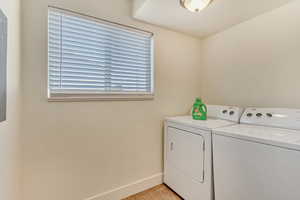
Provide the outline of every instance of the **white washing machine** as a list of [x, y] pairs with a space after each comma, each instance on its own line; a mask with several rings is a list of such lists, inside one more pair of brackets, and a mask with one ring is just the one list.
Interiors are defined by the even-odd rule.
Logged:
[[213, 131], [213, 140], [215, 195], [215, 200], [300, 200], [300, 194], [300, 110], [288, 109], [256, 108], [248, 108], [244, 113], [241, 119], [241, 124], [229, 127], [218, 128]]
[[236, 124], [239, 120], [242, 113], [242, 109], [237, 107], [221, 106], [208, 106], [208, 120], [204, 121], [193, 120], [191, 116], [187, 116], [167, 118], [165, 122], [164, 168], [164, 183], [166, 184], [184, 199], [187, 200], [209, 200], [213, 199], [212, 162], [211, 137], [213, 128], [228, 126]]

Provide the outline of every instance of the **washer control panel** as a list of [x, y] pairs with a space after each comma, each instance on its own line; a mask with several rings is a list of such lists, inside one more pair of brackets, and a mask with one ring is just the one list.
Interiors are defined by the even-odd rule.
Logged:
[[241, 118], [241, 123], [257, 125], [269, 126], [276, 127], [300, 130], [300, 109], [294, 109], [274, 108], [247, 108], [243, 114]]

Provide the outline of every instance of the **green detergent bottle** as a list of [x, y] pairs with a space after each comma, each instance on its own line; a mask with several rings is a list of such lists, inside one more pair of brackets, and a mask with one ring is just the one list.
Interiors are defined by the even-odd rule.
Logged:
[[196, 100], [193, 106], [193, 108], [192, 115], [194, 120], [207, 120], [207, 108], [205, 104], [204, 104], [200, 98], [196, 98]]

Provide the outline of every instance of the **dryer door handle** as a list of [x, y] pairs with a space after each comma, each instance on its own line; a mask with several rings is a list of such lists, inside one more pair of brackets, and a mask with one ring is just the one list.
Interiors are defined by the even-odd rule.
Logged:
[[174, 142], [171, 142], [170, 145], [170, 151], [173, 151], [174, 149]]

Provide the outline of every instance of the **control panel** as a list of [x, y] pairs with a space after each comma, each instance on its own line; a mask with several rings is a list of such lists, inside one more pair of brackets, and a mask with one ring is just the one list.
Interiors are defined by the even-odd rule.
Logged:
[[283, 128], [294, 129], [300, 129], [300, 109], [295, 109], [273, 108], [247, 108], [243, 114], [241, 118], [240, 123], [258, 125], [277, 127]]
[[225, 106], [213, 105], [209, 105], [207, 106], [208, 112], [208, 117], [217, 118], [231, 121], [238, 122], [239, 122], [241, 116], [243, 112], [243, 109], [239, 107], [233, 106]]

